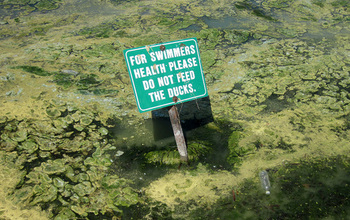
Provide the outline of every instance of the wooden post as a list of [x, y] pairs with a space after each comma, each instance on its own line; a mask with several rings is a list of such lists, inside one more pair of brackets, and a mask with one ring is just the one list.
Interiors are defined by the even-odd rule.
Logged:
[[[184, 136], [182, 129], [180, 120], [178, 112], [176, 106], [174, 105], [168, 111], [172, 126], [174, 135], [179, 153], [180, 155], [180, 161], [188, 163], [188, 157], [187, 148]], [[177, 97], [176, 100], [177, 102]]]

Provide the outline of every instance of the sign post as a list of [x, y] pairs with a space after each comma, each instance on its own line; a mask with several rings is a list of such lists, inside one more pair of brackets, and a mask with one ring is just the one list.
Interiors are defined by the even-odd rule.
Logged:
[[187, 148], [184, 136], [181, 125], [180, 120], [176, 106], [174, 105], [168, 111], [172, 126], [176, 143], [177, 145], [178, 151], [180, 155], [180, 161], [183, 162], [188, 162], [188, 157]]
[[124, 50], [124, 55], [138, 108], [141, 113], [166, 107], [172, 106], [169, 111], [169, 115], [171, 120], [175, 138], [182, 161], [188, 161], [185, 139], [184, 139], [179, 117], [175, 104], [189, 101], [208, 96], [206, 85], [201, 62], [197, 40], [196, 38], [189, 38], [176, 41], [173, 41], [160, 44], [148, 45], [141, 47]]

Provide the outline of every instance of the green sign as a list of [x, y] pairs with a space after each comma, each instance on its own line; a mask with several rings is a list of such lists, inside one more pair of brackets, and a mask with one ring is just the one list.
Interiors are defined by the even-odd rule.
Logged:
[[173, 105], [177, 102], [184, 102], [208, 96], [206, 85], [199, 53], [197, 38], [190, 38], [181, 40], [152, 45], [147, 45], [142, 47], [124, 50], [124, 55], [132, 84], [137, 105], [141, 113]]

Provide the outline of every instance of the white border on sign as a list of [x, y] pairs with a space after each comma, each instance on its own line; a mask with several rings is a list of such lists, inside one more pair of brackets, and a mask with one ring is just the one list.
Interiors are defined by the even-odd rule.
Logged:
[[[167, 45], [182, 42], [194, 41], [194, 43], [196, 47], [198, 58], [200, 64], [200, 68], [203, 82], [204, 90], [204, 94], [202, 94], [185, 99], [182, 99], [181, 102], [184, 102], [197, 99], [201, 97], [205, 97], [207, 93], [207, 89], [206, 85], [200, 57], [199, 48], [197, 42], [194, 38], [190, 38], [190, 39], [181, 40], [164, 43], [157, 44], [153, 45], [151, 45], [151, 48], [160, 46], [161, 45]], [[175, 103], [174, 102], [170, 102], [152, 107], [144, 109], [142, 108], [140, 103], [139, 100], [138, 95], [134, 81], [133, 74], [129, 72], [129, 76], [130, 76], [135, 96], [138, 108], [143, 112], [145, 112], [150, 111], [154, 109], [158, 109], [164, 107], [165, 107]], [[143, 50], [146, 48], [144, 47], [141, 47], [137, 48], [131, 49], [126, 52], [125, 53], [126, 62], [128, 66], [128, 70], [132, 71], [131, 70], [131, 69], [128, 58], [127, 53], [139, 50]]]

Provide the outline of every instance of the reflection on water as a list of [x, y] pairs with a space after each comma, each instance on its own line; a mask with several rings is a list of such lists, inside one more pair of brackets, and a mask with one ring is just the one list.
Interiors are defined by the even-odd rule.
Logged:
[[[0, 46], [2, 53], [0, 57], [0, 176], [5, 180], [0, 186], [0, 195], [7, 198], [0, 202], [0, 218], [9, 219], [48, 219], [115, 219], [122, 216], [126, 219], [268, 219], [289, 218], [293, 219], [322, 218], [346, 219], [349, 215], [349, 158], [345, 156], [349, 154], [350, 89], [349, 2], [340, 0], [310, 1], [186, 1], [100, 1], [96, 0], [52, 1], [30, 1], [0, 2]], [[190, 166], [179, 166], [179, 158], [166, 108], [140, 115], [137, 109], [122, 51], [126, 49], [190, 37], [197, 37], [209, 94], [208, 98], [177, 104], [189, 151]], [[270, 175], [271, 195], [266, 196], [261, 190], [258, 173], [266, 169]]]

